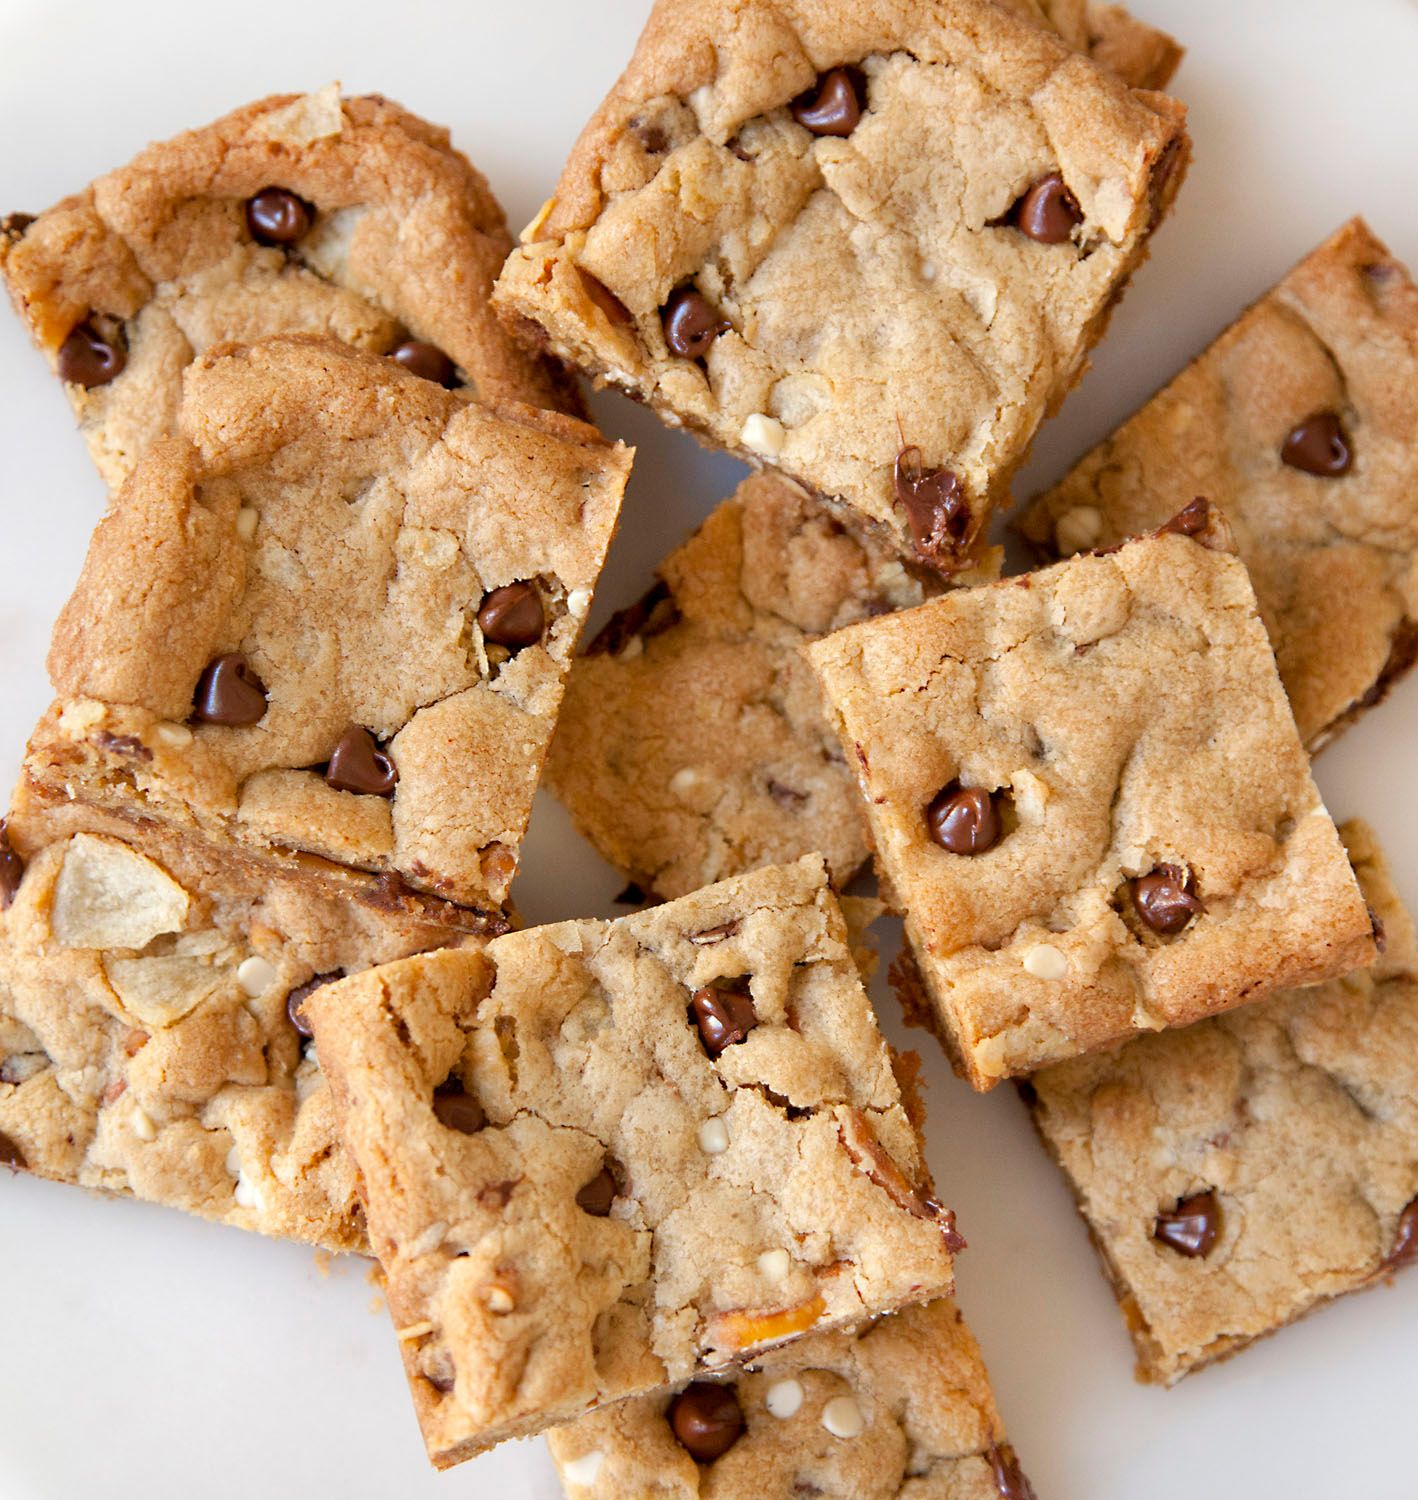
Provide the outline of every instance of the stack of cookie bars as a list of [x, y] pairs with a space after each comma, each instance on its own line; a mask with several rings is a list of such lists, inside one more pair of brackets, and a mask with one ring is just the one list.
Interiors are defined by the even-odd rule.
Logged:
[[[897, 993], [978, 1091], [1013, 1078], [1077, 1194], [1149, 1378], [1167, 1383], [1418, 1257], [1418, 941], [1367, 827], [1330, 821], [1309, 758], [1379, 700], [1418, 654], [1418, 510], [1408, 462], [1418, 421], [1418, 288], [1360, 221], [1343, 227], [1015, 523], [1040, 568], [1006, 577], [992, 531], [1035, 432], [1075, 382], [1184, 178], [1185, 111], [1162, 93], [1181, 52], [1117, 7], [1072, 0], [659, 0], [631, 62], [577, 142], [556, 190], [515, 249], [487, 184], [440, 131], [380, 97], [279, 96], [158, 146], [40, 216], [4, 220], [0, 272], [66, 391], [112, 498], [52, 642], [53, 704], [33, 733], [0, 839], [0, 1158], [15, 1168], [378, 1259], [419, 1423], [440, 1468], [544, 1429], [570, 1496], [1032, 1498], [952, 1290], [960, 1236], [926, 1169], [916, 1059], [886, 1046], [862, 983], [881, 902], [905, 919]], [[571, 370], [618, 387], [757, 469], [576, 656], [633, 457], [588, 424]], [[628, 885], [630, 915], [519, 930], [509, 891], [543, 763], [552, 789]], [[873, 856], [882, 902], [840, 893]]]

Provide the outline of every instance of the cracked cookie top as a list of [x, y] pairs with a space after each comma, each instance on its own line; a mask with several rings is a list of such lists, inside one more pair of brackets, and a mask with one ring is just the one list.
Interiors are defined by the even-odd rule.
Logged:
[[429, 377], [489, 399], [555, 406], [574, 400], [560, 374], [509, 339], [488, 305], [492, 283], [511, 245], [502, 211], [481, 175], [450, 144], [448, 134], [378, 96], [342, 99], [335, 84], [315, 94], [272, 96], [142, 152], [135, 160], [35, 218], [13, 214], [0, 231], [0, 268], [17, 308], [67, 386], [96, 465], [115, 489], [154, 440], [175, 429], [183, 366], [215, 344], [290, 332], [322, 333], [407, 362]]
[[495, 907], [505, 899], [569, 663], [617, 516], [631, 456], [581, 422], [526, 407], [476, 404], [380, 359], [332, 341], [292, 334], [249, 347], [210, 350], [188, 369], [178, 435], [155, 443], [96, 531], [79, 584], [57, 623], [49, 663], [59, 700], [35, 732], [28, 762], [35, 778], [81, 797], [232, 838], [289, 864], [308, 854], [391, 877], [464, 903]]
[[847, 930], [818, 856], [790, 866], [766, 869], [614, 922], [570, 922], [508, 935], [480, 953], [453, 952], [400, 963], [316, 992], [307, 1004], [347, 1145], [364, 1177], [372, 1244], [387, 1273], [389, 1301], [430, 1455], [440, 1467], [626, 1395], [650, 1393], [811, 1330], [828, 1330], [950, 1291], [954, 1218], [934, 1200], [912, 1122], [853, 962]]
[[664, 0], [653, 12], [633, 59], [574, 149], [555, 193], [503, 270], [495, 300], [543, 329], [554, 352], [649, 401], [676, 423], [854, 508], [902, 550], [948, 574], [977, 556], [991, 499], [1023, 455], [1039, 422], [1081, 374], [1091, 345], [1176, 188], [1187, 150], [1180, 105], [1132, 90], [1035, 21], [986, 0], [852, 0]]
[[1418, 1257], [1418, 945], [1370, 828], [1354, 821], [1342, 829], [1363, 890], [1385, 934], [1385, 949], [1372, 969], [1305, 990], [1288, 992], [1179, 1032], [1139, 1039], [1113, 1052], [1044, 1070], [1032, 1080], [1034, 1116], [1041, 1135], [1069, 1176], [1125, 1311], [1142, 1377], [1168, 1384], [1298, 1317], [1326, 1299], [1375, 1284]]
[[1418, 430], [1418, 286], [1362, 222], [1355, 219], [1299, 264], [1176, 379], [1084, 459], [1054, 488], [1037, 497], [1019, 525], [1026, 537], [1049, 556], [1067, 555], [1157, 524], [1195, 494], [1204, 493], [1224, 509], [1249, 569], [1303, 740], [1315, 752], [1382, 697], [1418, 656], [1418, 509], [1413, 502], [1414, 440]]
[[1199, 501], [1157, 535], [851, 627], [808, 648], [868, 806], [880, 872], [905, 913], [906, 929], [942, 1038], [977, 1089], [1143, 1031], [1184, 1024], [1287, 985], [1323, 980], [1372, 960], [1375, 951], [1363, 899], [1310, 774], [1243, 564], [1226, 550], [1213, 510]]

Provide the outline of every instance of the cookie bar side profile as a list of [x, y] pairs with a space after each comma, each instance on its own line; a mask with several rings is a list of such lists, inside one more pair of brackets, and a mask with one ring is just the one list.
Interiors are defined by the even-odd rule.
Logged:
[[569, 922], [496, 939], [482, 951], [443, 953], [384, 967], [316, 992], [307, 1004], [345, 1142], [365, 1181], [371, 1243], [386, 1272], [389, 1303], [430, 1457], [440, 1467], [628, 1396], [653, 1394], [808, 1332], [855, 1326], [864, 1318], [948, 1294], [952, 1280], [953, 1217], [934, 1200], [913, 1125], [854, 964], [847, 931], [819, 857], [757, 872], [614, 922]]
[[338, 1144], [330, 1098], [299, 1009], [302, 994], [341, 975], [432, 947], [484, 941], [467, 914], [428, 899], [402, 908], [388, 902], [375, 880], [334, 871], [279, 877], [241, 853], [46, 798], [22, 783], [10, 816], [0, 824], [0, 1138], [6, 1163], [39, 1176], [174, 1207], [229, 1225], [342, 1250], [367, 1250], [354, 1167]]
[[488, 398], [580, 410], [568, 381], [549, 362], [527, 353], [506, 333], [488, 304], [492, 284], [512, 243], [502, 211], [481, 174], [450, 144], [447, 132], [376, 96], [342, 99], [335, 85], [314, 94], [272, 96], [140, 153], [134, 161], [36, 217], [11, 215], [0, 230], [0, 268], [14, 304], [66, 388], [97, 467], [115, 489], [151, 443], [175, 427], [183, 367], [214, 344], [290, 332], [325, 334], [404, 363], [431, 379]]
[[897, 549], [946, 574], [971, 565], [984, 543], [987, 517], [1044, 418], [1082, 374], [1088, 354], [1179, 184], [1188, 154], [1182, 107], [1164, 96], [1133, 91], [1028, 16], [982, 0], [805, 3], [801, 0], [662, 0], [650, 18], [631, 63], [581, 137], [550, 200], [502, 271], [494, 300], [512, 316], [539, 325], [551, 352], [650, 403], [669, 422], [852, 509]]
[[1252, 578], [1303, 740], [1315, 753], [1382, 698], [1418, 656], [1418, 510], [1412, 477], [1418, 418], [1418, 285], [1361, 220], [1353, 220], [1297, 265], [1170, 384], [1079, 463], [1058, 485], [1035, 498], [1017, 525], [1027, 540], [1046, 556], [1068, 555], [1158, 524], [1195, 494], [1206, 494], [1225, 510]]
[[631, 455], [576, 420], [509, 404], [493, 410], [337, 342], [295, 335], [205, 354], [189, 368], [178, 435], [151, 448], [96, 530], [78, 586], [57, 623], [48, 664], [59, 700], [32, 737], [27, 765], [38, 781], [77, 799], [234, 840], [287, 867], [311, 854], [490, 911], [504, 902], [569, 666], [617, 516]]
[[1365, 893], [1386, 935], [1386, 949], [1373, 968], [1309, 989], [1287, 992], [1188, 1029], [1132, 1042], [1116, 1051], [1044, 1070], [1026, 1090], [1041, 1138], [1067, 1174], [1122, 1308], [1136, 1347], [1139, 1378], [1167, 1385], [1250, 1344], [1335, 1297], [1381, 1284], [1418, 1257], [1418, 945], [1371, 829], [1351, 821], [1342, 830]]
[[853, 626], [808, 648], [866, 802], [884, 889], [901, 912], [937, 1029], [959, 1069], [976, 1089], [1150, 1030], [1187, 1024], [1287, 985], [1330, 979], [1373, 960], [1374, 943], [1364, 901], [1309, 771], [1243, 564], [1219, 547], [1214, 511], [1202, 501], [1162, 532], [1103, 555], [1084, 555], [1042, 572], [951, 594], [910, 611]]

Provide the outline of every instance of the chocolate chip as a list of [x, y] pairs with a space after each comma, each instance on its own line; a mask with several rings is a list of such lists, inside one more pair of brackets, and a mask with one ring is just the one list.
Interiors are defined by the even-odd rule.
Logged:
[[8, 908], [18, 891], [23, 877], [24, 865], [20, 857], [14, 850], [8, 836], [7, 820], [0, 818], [0, 911]]
[[647, 894], [644, 888], [637, 882], [631, 880], [613, 899], [614, 904], [623, 905], [637, 906], [646, 902]]
[[0, 1165], [8, 1166], [14, 1169], [26, 1169], [28, 1164], [22, 1148], [11, 1137], [0, 1131]]
[[368, 730], [352, 725], [345, 733], [332, 753], [325, 772], [325, 779], [330, 786], [338, 790], [367, 795], [392, 796], [398, 779], [398, 772], [392, 759], [383, 751]]
[[144, 762], [151, 762], [153, 758], [152, 750], [137, 736], [116, 734], [106, 730], [99, 730], [95, 736], [95, 741], [101, 749], [108, 753]]
[[624, 326], [633, 322], [633, 316], [625, 304], [598, 278], [579, 266], [577, 269], [585, 291], [592, 301], [605, 315], [612, 325]]
[[1281, 447], [1281, 459], [1287, 465], [1317, 477], [1339, 477], [1348, 472], [1352, 465], [1352, 453], [1348, 438], [1336, 413], [1332, 411], [1320, 411], [1309, 416], [1292, 430]]
[[1407, 1204], [1399, 1216], [1393, 1245], [1383, 1263], [1383, 1269], [1392, 1270], [1406, 1266], [1418, 1259], [1418, 1197]]
[[717, 336], [731, 327], [705, 296], [692, 286], [683, 286], [672, 292], [661, 312], [664, 335], [670, 351], [681, 358], [698, 359], [705, 355]]
[[35, 216], [26, 213], [16, 212], [6, 216], [0, 222], [0, 235], [13, 241], [18, 241], [35, 221]]
[[1173, 864], [1162, 864], [1146, 875], [1133, 880], [1131, 884], [1131, 898], [1138, 916], [1147, 927], [1160, 934], [1170, 936], [1181, 932], [1195, 917], [1204, 911], [1204, 905], [1196, 895], [1194, 878], [1190, 871]]
[[816, 136], [849, 136], [859, 123], [864, 107], [865, 80], [858, 69], [842, 67], [834, 69], [819, 77], [815, 86], [792, 102], [790, 109], [793, 119]]
[[728, 1451], [738, 1439], [744, 1429], [744, 1416], [733, 1385], [696, 1381], [672, 1399], [667, 1414], [669, 1424], [677, 1440], [697, 1463], [710, 1464]]
[[1211, 520], [1211, 503], [1203, 497], [1197, 497], [1179, 512], [1157, 529], [1155, 535], [1159, 537], [1170, 534], [1186, 536], [1195, 536], [1206, 530]]
[[245, 213], [249, 232], [259, 243], [270, 246], [286, 246], [298, 240], [310, 229], [314, 214], [313, 208], [292, 192], [278, 187], [267, 187], [247, 201]]
[[691, 1017], [698, 1028], [705, 1050], [710, 1057], [717, 1057], [729, 1046], [743, 1041], [758, 1021], [746, 980], [719, 981], [696, 990], [690, 1004]]
[[608, 1166], [603, 1166], [599, 1172], [577, 1192], [575, 1202], [587, 1213], [596, 1217], [608, 1217], [614, 1199], [617, 1195], [616, 1179]]
[[1082, 210], [1059, 173], [1050, 173], [1036, 182], [1021, 196], [1005, 219], [1027, 237], [1044, 244], [1058, 244], [1069, 240], [1073, 230], [1083, 219]]
[[541, 640], [545, 627], [545, 612], [537, 589], [529, 582], [519, 581], [496, 588], [486, 596], [478, 611], [477, 620], [483, 636], [489, 641], [514, 650], [535, 644]]
[[1035, 1492], [1020, 1466], [1019, 1461], [1011, 1445], [1005, 1443], [997, 1445], [992, 1444], [989, 1453], [994, 1482], [1001, 1500], [1036, 1500]]
[[303, 1011], [303, 1003], [314, 991], [343, 977], [342, 972], [335, 971], [317, 975], [310, 980], [292, 990], [288, 995], [287, 1008], [289, 1018], [296, 1031], [302, 1036], [308, 1038], [313, 1037], [313, 1031]]
[[971, 527], [971, 511], [962, 486], [956, 475], [947, 468], [926, 469], [922, 467], [920, 448], [911, 446], [900, 449], [895, 466], [895, 489], [897, 502], [905, 509], [914, 547], [920, 558], [933, 563], [957, 557], [969, 535]]
[[1180, 1201], [1172, 1211], [1159, 1214], [1154, 1223], [1153, 1238], [1188, 1258], [1201, 1258], [1207, 1256], [1215, 1246], [1221, 1227], [1221, 1209], [1214, 1191], [1208, 1190]]
[[437, 1119], [447, 1128], [468, 1135], [474, 1134], [483, 1129], [486, 1123], [485, 1113], [477, 1099], [466, 1093], [457, 1078], [450, 1078], [434, 1092], [432, 1103], [433, 1111]]
[[615, 613], [586, 648], [585, 654], [589, 656], [604, 654], [619, 655], [633, 638], [649, 639], [671, 628], [680, 619], [680, 612], [667, 584], [662, 580], [656, 582], [636, 604]]
[[92, 322], [86, 320], [75, 326], [58, 350], [57, 371], [63, 381], [91, 389], [105, 385], [117, 377], [126, 366], [126, 353], [121, 347], [99, 333]]
[[737, 918], [688, 935], [688, 941], [697, 946], [714, 945], [738, 934], [741, 929], [741, 921]]
[[245, 726], [257, 723], [265, 714], [267, 707], [266, 688], [242, 654], [230, 653], [216, 658], [204, 668], [198, 680], [193, 701], [193, 717], [199, 721], [227, 726]]
[[986, 852], [998, 843], [1003, 831], [997, 803], [998, 794], [978, 787], [964, 787], [953, 781], [939, 791], [926, 810], [926, 821], [931, 839], [945, 851], [960, 855], [976, 855]]
[[424, 379], [450, 389], [460, 384], [454, 363], [442, 350], [430, 343], [411, 339], [401, 343], [389, 353], [389, 358], [414, 374]]

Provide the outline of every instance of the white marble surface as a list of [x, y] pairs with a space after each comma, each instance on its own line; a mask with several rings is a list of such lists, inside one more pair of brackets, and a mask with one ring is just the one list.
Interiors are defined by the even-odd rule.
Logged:
[[[111, 1203], [29, 1179], [0, 1180], [0, 1500], [61, 1500], [92, 1495], [167, 1500], [316, 1496], [345, 1500], [557, 1495], [554, 1472], [540, 1442], [511, 1445], [439, 1479], [426, 1466], [389, 1334], [358, 1261], [321, 1274], [311, 1254], [132, 1203]], [[887, 1031], [928, 1054], [931, 1161], [972, 1245], [960, 1266], [961, 1299], [984, 1344], [1007, 1419], [1042, 1500], [1356, 1497], [1409, 1500], [1418, 1492], [1412, 1410], [1418, 1375], [1418, 1278], [1334, 1308], [1167, 1394], [1133, 1385], [1129, 1344], [1060, 1177], [1043, 1157], [1010, 1090], [979, 1100], [951, 1078], [927, 1039], [902, 1032], [893, 999], [880, 994]], [[341, 80], [350, 91], [379, 90], [450, 126], [521, 225], [544, 197], [576, 132], [630, 52], [647, 0], [542, 0], [537, 4], [246, 0], [241, 6], [0, 0], [0, 211], [39, 209], [157, 139], [265, 93]], [[1190, 48], [1174, 89], [1192, 106], [1197, 164], [1086, 383], [1042, 435], [1026, 478], [1047, 481], [1142, 400], [1290, 264], [1347, 216], [1361, 210], [1404, 259], [1418, 264], [1418, 7], [1407, 0], [1136, 0], [1136, 11], [1172, 29]], [[47, 702], [43, 658], [49, 623], [70, 587], [103, 498], [58, 389], [9, 316], [0, 316], [0, 643], [0, 782], [12, 779], [23, 734]], [[706, 455], [626, 401], [598, 402], [605, 427], [640, 444], [641, 458], [596, 617], [635, 594], [654, 563], [735, 483], [737, 464]], [[1385, 834], [1403, 891], [1418, 901], [1418, 792], [1410, 772], [1418, 736], [1418, 683], [1411, 682], [1323, 759], [1318, 777], [1336, 815], [1367, 814]], [[618, 883], [543, 797], [516, 895], [532, 921], [607, 911]]]

